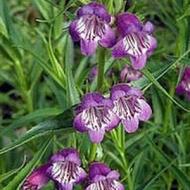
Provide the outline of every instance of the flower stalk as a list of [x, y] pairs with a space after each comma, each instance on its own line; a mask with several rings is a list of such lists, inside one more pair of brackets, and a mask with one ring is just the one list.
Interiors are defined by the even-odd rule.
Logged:
[[97, 86], [97, 90], [100, 92], [104, 91], [103, 90], [104, 78], [104, 74], [105, 58], [105, 50], [104, 48], [100, 48], [98, 54], [98, 59], [97, 57], [98, 65], [98, 71]]

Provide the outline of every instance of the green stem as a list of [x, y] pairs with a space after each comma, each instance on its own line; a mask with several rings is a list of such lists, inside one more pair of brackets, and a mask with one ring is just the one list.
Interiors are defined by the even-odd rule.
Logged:
[[[167, 100], [167, 104], [165, 112], [164, 125], [164, 132], [167, 133], [169, 129], [170, 125], [171, 118], [172, 112], [172, 108], [173, 102], [169, 100]], [[174, 77], [172, 81], [171, 79], [169, 94], [173, 99], [174, 96], [176, 83]]]
[[104, 74], [105, 58], [105, 50], [102, 48], [100, 48], [98, 53], [98, 57], [97, 62], [98, 60], [98, 72], [97, 85], [97, 89], [98, 91], [102, 92], [103, 85], [104, 79]]
[[126, 168], [127, 168], [127, 176], [128, 188], [129, 190], [133, 190], [133, 182], [129, 168], [128, 160], [126, 156], [125, 149], [126, 145], [125, 147], [125, 140], [126, 142], [125, 135], [125, 131], [124, 127], [122, 127], [121, 134], [122, 149], [122, 155], [121, 155]]
[[89, 161], [91, 162], [95, 160], [96, 158], [97, 144], [96, 143], [92, 143], [92, 146], [91, 147]]
[[116, 148], [116, 149], [118, 152], [120, 156], [121, 160], [123, 164], [124, 172], [126, 173], [128, 188], [128, 190], [133, 190], [133, 181], [130, 171], [128, 161], [126, 154], [125, 145], [125, 129], [121, 126], [120, 126], [116, 129], [117, 131], [117, 138], [112, 137], [112, 139]]

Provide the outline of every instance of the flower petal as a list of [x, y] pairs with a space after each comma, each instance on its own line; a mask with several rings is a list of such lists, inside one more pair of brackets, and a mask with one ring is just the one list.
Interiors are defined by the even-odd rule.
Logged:
[[92, 92], [94, 93], [88, 93], [84, 96], [83, 97], [81, 105], [83, 110], [90, 107], [91, 106], [95, 106], [104, 105], [104, 98], [101, 94], [97, 92]]
[[115, 46], [116, 40], [115, 34], [111, 27], [107, 24], [105, 26], [105, 33], [101, 39], [100, 38], [99, 44], [104, 47], [111, 48], [114, 44]]
[[77, 14], [79, 17], [87, 15], [95, 15], [106, 21], [108, 23], [110, 22], [111, 18], [111, 17], [108, 13], [104, 5], [103, 5], [99, 3], [94, 2], [90, 3], [86, 5], [85, 5], [78, 10]]
[[57, 184], [56, 188], [58, 189], [56, 190], [73, 190], [73, 184], [72, 183], [70, 184]]
[[107, 117], [109, 118], [109, 122], [107, 122], [106, 130], [109, 131], [118, 126], [118, 125], [120, 121], [119, 117], [117, 117], [117, 115], [111, 110], [108, 111], [108, 116]]
[[101, 106], [91, 107], [90, 107], [82, 112], [81, 117], [85, 124], [85, 128], [89, 131], [90, 139], [94, 142], [98, 143], [102, 141], [104, 136], [105, 130], [110, 130], [117, 126], [118, 122], [119, 124], [119, 119], [112, 111], [108, 106], [104, 105], [99, 105]]
[[116, 18], [116, 22], [117, 28], [119, 32], [123, 37], [127, 34], [133, 32], [138, 32], [142, 30], [142, 24], [139, 19], [138, 19], [136, 15], [129, 13], [121, 13], [123, 14], [119, 14]]
[[127, 56], [127, 52], [125, 48], [124, 41], [122, 38], [121, 40], [119, 40], [113, 48], [112, 51], [112, 56], [115, 58], [121, 58]]
[[116, 170], [113, 170], [110, 172], [109, 173], [107, 176], [109, 178], [111, 178], [117, 180], [119, 179], [120, 175]]
[[85, 126], [85, 122], [82, 118], [82, 114], [80, 112], [74, 119], [73, 125], [76, 130], [80, 132], [86, 132], [87, 130], [87, 128]]
[[150, 34], [154, 31], [154, 25], [149, 21], [148, 21], [144, 24], [143, 28], [143, 32], [144, 31]]
[[182, 94], [186, 92], [184, 87], [183, 83], [181, 83], [177, 86], [176, 91], [178, 94]]
[[105, 130], [103, 129], [98, 130], [94, 131], [96, 130], [89, 130], [88, 133], [90, 137], [90, 140], [94, 143], [99, 143], [103, 140], [105, 132]]
[[131, 117], [130, 119], [122, 120], [122, 124], [124, 125], [126, 132], [131, 133], [135, 132], [138, 128], [139, 124], [139, 118], [138, 120], [137, 116], [133, 116], [135, 117]]
[[89, 171], [89, 177], [92, 182], [93, 180], [97, 175], [100, 176], [107, 176], [111, 171], [111, 170], [106, 164], [98, 162], [94, 162], [90, 164]]
[[46, 165], [43, 165], [36, 169], [27, 177], [22, 186], [22, 190], [37, 189], [35, 190], [41, 189], [44, 185], [48, 183], [49, 179], [49, 178], [46, 174], [46, 172], [49, 166], [49, 164], [44, 164]]
[[75, 41], [79, 41], [80, 40], [79, 35], [77, 31], [77, 24], [78, 20], [76, 20], [72, 22], [71, 23], [69, 27], [69, 32], [74, 42]]
[[66, 148], [62, 150], [57, 152], [57, 153], [52, 156], [50, 160], [52, 161], [50, 162], [62, 162], [68, 160], [69, 162], [68, 158], [70, 158], [69, 155], [71, 155], [72, 157], [76, 157], [71, 160], [77, 160], [79, 161], [75, 163], [79, 165], [80, 165], [80, 160], [79, 162], [80, 158], [79, 160], [79, 154], [76, 149], [72, 148]]
[[157, 41], [154, 37], [149, 35], [148, 38], [149, 38], [149, 42], [150, 46], [147, 52], [147, 54], [148, 56], [152, 55], [152, 54], [154, 50], [157, 46]]
[[124, 186], [122, 186], [124, 185], [117, 181], [114, 181], [114, 186], [115, 186], [117, 190], [125, 190]]
[[142, 69], [145, 65], [147, 60], [147, 56], [144, 54], [141, 55], [136, 57], [132, 57], [131, 55], [130, 59], [132, 63], [132, 67], [137, 70], [138, 70]]
[[151, 116], [152, 112], [151, 108], [148, 103], [144, 100], [142, 99], [138, 99], [138, 100], [140, 107], [141, 111], [139, 115], [139, 119], [143, 121], [147, 121]]
[[85, 190], [109, 190], [107, 189], [112, 190], [124, 190], [124, 186], [119, 182], [115, 180], [114, 180], [104, 179], [106, 180], [101, 180], [97, 182], [93, 183], [86, 188]]
[[83, 54], [87, 56], [93, 55], [96, 51], [96, 50], [98, 43], [96, 41], [88, 40], [81, 39], [80, 43], [82, 55]]
[[134, 68], [128, 65], [126, 65], [122, 70], [120, 74], [120, 78], [122, 82], [127, 81], [129, 82], [132, 81], [138, 80], [142, 75], [140, 71], [133, 69]]
[[132, 33], [128, 34], [113, 47], [112, 55], [117, 58], [119, 58], [124, 57], [128, 55], [130, 58], [132, 62], [132, 65], [134, 69], [142, 69], [146, 63], [147, 55], [151, 55], [156, 46], [156, 39], [146, 33], [142, 32], [139, 33]]
[[85, 178], [86, 176], [86, 172], [80, 167], [76, 164], [71, 162], [65, 161], [67, 162], [56, 162], [52, 163], [52, 166], [48, 169], [48, 173], [52, 179], [61, 184], [62, 186], [70, 184], [74, 184], [79, 182]]
[[114, 85], [111, 89], [111, 97], [112, 101], [114, 100], [118, 100], [117, 99], [126, 95], [127, 95], [127, 94], [131, 87], [128, 85], [124, 83], [119, 83], [121, 84]]
[[81, 165], [81, 161], [79, 157], [78, 152], [77, 154], [75, 153], [70, 153], [67, 157], [66, 155], [65, 161], [67, 161], [77, 164], [79, 167]]

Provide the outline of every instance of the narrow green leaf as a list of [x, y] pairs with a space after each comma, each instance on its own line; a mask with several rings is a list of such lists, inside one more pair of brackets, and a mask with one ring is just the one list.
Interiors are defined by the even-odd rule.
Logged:
[[73, 45], [72, 41], [69, 35], [67, 37], [66, 35], [65, 48], [65, 66], [67, 81], [66, 87], [67, 91], [67, 98], [70, 105], [71, 106], [76, 104], [80, 102], [79, 94], [76, 88], [76, 86], [73, 75], [72, 71], [72, 67], [74, 62], [74, 58]]
[[67, 113], [63, 113], [55, 118], [56, 119], [51, 119], [40, 123], [31, 129], [27, 131], [27, 133], [20, 137], [14, 142], [1, 149], [0, 150], [0, 155], [5, 153], [18, 147], [32, 140], [42, 136], [47, 135], [60, 130], [63, 134], [64, 135], [62, 136], [67, 135], [73, 132], [72, 125], [72, 121], [70, 117], [69, 117]]
[[154, 77], [147, 69], [143, 69], [142, 73], [156, 86], [159, 90], [161, 90], [164, 95], [165, 95], [173, 102], [179, 107], [185, 111], [188, 112], [190, 112], [190, 109], [186, 108], [175, 100], [175, 99], [168, 94], [168, 93], [160, 84]]
[[33, 0], [33, 1], [36, 5], [40, 12], [43, 16], [44, 18], [48, 20], [51, 16], [52, 14], [51, 15], [52, 12], [51, 5], [47, 2], [43, 0]]
[[0, 16], [0, 33], [6, 37], [7, 39], [8, 37], [8, 32], [5, 24], [2, 18]]
[[158, 174], [151, 179], [144, 187], [142, 190], [148, 190], [151, 185], [154, 184], [157, 179], [166, 171], [170, 168], [175, 161], [177, 159], [173, 160], [170, 164], [169, 162], [169, 165], [164, 168], [159, 172], [158, 173]]
[[55, 116], [62, 113], [63, 111], [62, 109], [58, 108], [42, 108], [44, 109], [40, 109], [28, 114], [28, 115], [23, 116], [18, 119], [17, 119], [11, 123], [11, 125], [4, 129], [2, 132], [4, 135], [6, 132], [6, 131], [20, 128], [29, 123], [37, 121], [40, 119], [45, 119], [50, 117]]
[[21, 166], [17, 168], [5, 173], [1, 175], [0, 176], [0, 183], [1, 183], [13, 175], [19, 172], [24, 166], [26, 161], [26, 157], [24, 157], [24, 160]]
[[39, 163], [41, 159], [45, 153], [48, 147], [51, 142], [51, 140], [49, 139], [43, 143], [40, 150], [36, 153], [31, 161], [19, 172], [16, 176], [7, 186], [2, 189], [5, 190], [11, 190], [15, 189], [15, 190], [20, 187], [22, 183], [28, 174], [32, 172], [32, 171]]
[[[181, 184], [183, 188], [183, 189], [190, 190], [190, 182], [189, 177], [184, 174], [182, 170], [178, 169], [175, 165], [171, 165], [171, 169], [172, 173]], [[158, 155], [159, 158], [160, 156], [160, 162], [167, 167], [169, 164], [170, 166], [171, 161], [167, 155], [154, 144], [154, 141], [153, 143], [149, 137], [148, 140], [147, 138], [149, 145], [150, 143], [150, 146], [154, 152]]]

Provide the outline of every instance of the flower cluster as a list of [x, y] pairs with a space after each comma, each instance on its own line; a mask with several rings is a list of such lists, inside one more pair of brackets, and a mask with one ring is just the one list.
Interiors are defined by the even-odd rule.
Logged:
[[111, 28], [110, 23], [112, 17], [107, 11], [105, 7], [101, 4], [93, 2], [84, 6], [78, 10], [76, 19], [70, 24], [69, 33], [70, 31], [71, 36], [74, 41], [80, 41], [81, 52], [85, 55], [90, 55], [94, 54], [98, 45], [108, 48], [112, 48], [112, 53], [113, 57], [118, 58], [129, 57], [131, 61], [132, 65], [134, 69], [141, 69], [145, 66], [147, 58], [152, 54], [157, 45], [156, 39], [152, 35], [154, 28], [151, 22], [146, 22], [144, 25], [134, 14], [128, 13], [122, 13], [115, 17], [116, 28]]
[[177, 93], [180, 94], [184, 94], [190, 101], [190, 67], [186, 67], [183, 73], [182, 78], [179, 84], [176, 89]]
[[[132, 65], [124, 68], [121, 73], [121, 81], [125, 81], [129, 82], [133, 80], [136, 80], [141, 77], [141, 73], [138, 69], [142, 69], [145, 65], [148, 56], [150, 56], [156, 47], [156, 39], [151, 35], [154, 29], [152, 23], [148, 22], [144, 24], [133, 14], [129, 13], [122, 13], [115, 17], [115, 28], [111, 28], [110, 23], [112, 17], [103, 5], [95, 2], [93, 2], [83, 6], [83, 7], [78, 10], [76, 19], [70, 24], [69, 32], [74, 41], [80, 41], [81, 51], [84, 55], [90, 55], [94, 54], [98, 45], [105, 47], [112, 48], [112, 55], [116, 58], [129, 57], [131, 61]], [[111, 88], [110, 97], [106, 98], [101, 94], [97, 92], [85, 94], [82, 101], [78, 106], [76, 110], [76, 115], [73, 124], [75, 129], [80, 132], [84, 132], [88, 133], [90, 140], [94, 143], [99, 143], [103, 140], [105, 133], [117, 127], [121, 122], [128, 133], [134, 132], [138, 129], [139, 121], [147, 121], [150, 117], [152, 112], [151, 108], [145, 100], [142, 93], [139, 89], [132, 87], [128, 84], [117, 84]], [[97, 69], [95, 66], [94, 69], [90, 75], [92, 79], [97, 74]]]
[[142, 92], [138, 89], [130, 86], [126, 84], [118, 84], [113, 86], [111, 90], [110, 97], [108, 98], [103, 97], [100, 93], [95, 92], [86, 94], [83, 98], [82, 102], [78, 106], [76, 110], [76, 116], [73, 124], [76, 130], [80, 132], [88, 132], [89, 135], [92, 142], [97, 143], [102, 142], [103, 138], [106, 131], [109, 131], [118, 126], [120, 122], [125, 126], [125, 130], [129, 133], [131, 133], [137, 130], [139, 124], [139, 120], [143, 121], [147, 121], [150, 117], [152, 112], [151, 108], [148, 104], [144, 99]]
[[81, 166], [81, 161], [79, 157], [79, 154], [76, 149], [71, 148], [67, 148], [60, 151], [51, 157], [48, 163], [41, 166], [32, 172], [32, 174], [27, 177], [22, 186], [22, 190], [38, 190], [47, 184], [49, 180], [53, 181], [57, 190], [72, 190], [75, 184], [84, 184], [86, 190], [90, 190], [95, 189], [99, 190], [106, 189], [110, 189], [124, 190], [124, 186], [119, 182], [119, 174], [116, 170], [111, 170], [109, 167], [102, 163], [94, 162], [90, 164], [88, 174]]

